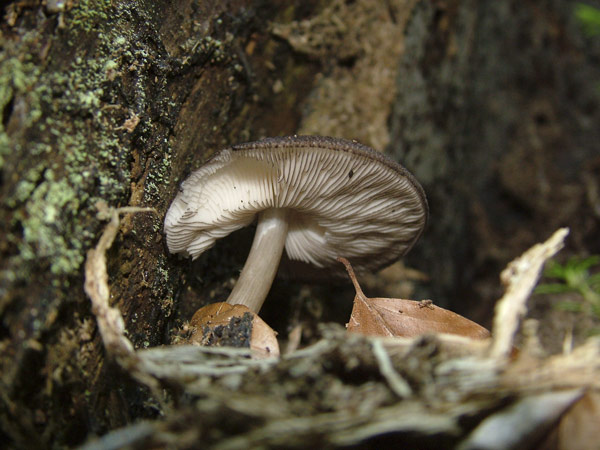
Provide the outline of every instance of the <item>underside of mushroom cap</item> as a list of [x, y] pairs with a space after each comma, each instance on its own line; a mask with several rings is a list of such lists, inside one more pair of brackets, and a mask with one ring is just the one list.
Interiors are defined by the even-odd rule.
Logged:
[[216, 240], [251, 223], [258, 212], [270, 208], [284, 208], [288, 209], [289, 229], [285, 245], [287, 257], [322, 267], [335, 264], [338, 256], [347, 257], [357, 268], [374, 269], [388, 264], [407, 252], [421, 234], [427, 219], [427, 205], [422, 188], [404, 168], [381, 154], [354, 141], [310, 136], [295, 136], [283, 138], [272, 138], [231, 147], [218, 153], [185, 181], [165, 218], [165, 228], [169, 250], [174, 253], [182, 253], [195, 258], [214, 245]]

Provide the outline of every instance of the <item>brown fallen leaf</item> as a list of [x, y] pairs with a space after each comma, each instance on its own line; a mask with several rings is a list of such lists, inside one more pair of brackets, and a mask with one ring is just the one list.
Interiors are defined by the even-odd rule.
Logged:
[[353, 308], [347, 330], [351, 332], [374, 336], [394, 336], [411, 337], [429, 333], [444, 333], [460, 335], [478, 339], [487, 339], [490, 335], [488, 330], [474, 322], [449, 310], [435, 306], [431, 300], [418, 301], [392, 298], [369, 298], [364, 295], [348, 260], [344, 258], [338, 258], [345, 266], [356, 290]]
[[195, 343], [200, 345], [219, 346], [249, 347], [259, 356], [280, 356], [280, 351], [275, 331], [264, 322], [259, 316], [244, 305], [233, 305], [226, 303], [220, 302], [211, 304], [197, 310], [190, 321], [190, 326], [195, 328], [189, 339], [189, 343]]
[[555, 448], [559, 450], [567, 450], [571, 449], [586, 450], [596, 450], [600, 448], [600, 441], [598, 437], [598, 427], [600, 423], [600, 393], [589, 391], [563, 415], [555, 430], [554, 443], [549, 439], [546, 443], [548, 448]]

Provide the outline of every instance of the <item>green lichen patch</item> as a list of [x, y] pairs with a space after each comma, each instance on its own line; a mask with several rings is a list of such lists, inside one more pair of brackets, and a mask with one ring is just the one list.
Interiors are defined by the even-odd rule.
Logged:
[[[16, 244], [17, 254], [9, 255], [13, 271], [26, 274], [26, 265], [33, 262], [46, 261], [54, 275], [76, 274], [82, 264], [86, 248], [90, 246], [93, 232], [94, 203], [101, 198], [116, 205], [124, 201], [128, 190], [130, 174], [127, 130], [121, 126], [131, 112], [122, 105], [122, 72], [127, 71], [142, 58], [128, 42], [126, 35], [117, 35], [106, 13], [111, 2], [81, 2], [65, 13], [68, 37], [65, 42], [74, 57], [65, 63], [57, 41], [51, 43], [56, 52], [50, 52], [46, 63], [48, 67], [42, 74], [38, 61], [30, 61], [35, 52], [26, 53], [21, 46], [7, 46], [0, 62], [0, 107], [10, 115], [10, 105], [26, 105], [23, 118], [14, 118], [19, 135], [10, 136], [0, 124], [0, 167], [13, 174], [9, 195], [4, 197], [4, 205], [12, 210], [9, 215], [12, 228], [23, 230], [8, 237]], [[101, 21], [106, 21], [105, 28], [81, 49], [76, 46], [76, 37]], [[29, 46], [34, 47], [37, 43], [32, 41]], [[143, 95], [138, 101], [144, 104]]]
[[99, 29], [99, 26], [109, 21], [112, 4], [112, 0], [79, 0], [69, 12], [67, 16], [67, 25], [72, 31], [88, 33]]
[[14, 108], [15, 97], [19, 97], [26, 101], [31, 113], [24, 117], [26, 127], [38, 120], [41, 115], [37, 97], [28, 93], [39, 74], [39, 70], [33, 63], [23, 61], [22, 58], [0, 53], [0, 112], [2, 112], [3, 119], [0, 123], [0, 171], [3, 167], [6, 160], [12, 151], [11, 146], [11, 141], [4, 124], [7, 120], [10, 109]]

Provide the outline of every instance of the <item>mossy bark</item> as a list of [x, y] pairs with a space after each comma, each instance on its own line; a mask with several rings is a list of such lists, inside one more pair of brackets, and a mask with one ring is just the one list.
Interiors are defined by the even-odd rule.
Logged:
[[[522, 191], [509, 176], [511, 162], [527, 159], [515, 142], [511, 159], [505, 159], [505, 179], [498, 189], [485, 190], [498, 177], [492, 162], [504, 157], [502, 142], [513, 139], [524, 115], [559, 153], [561, 139], [580, 142], [579, 166], [587, 162], [591, 146], [576, 134], [582, 128], [574, 118], [563, 135], [552, 135], [559, 111], [568, 110], [567, 90], [555, 91], [568, 76], [565, 62], [556, 78], [543, 78], [546, 88], [532, 99], [527, 92], [543, 72], [529, 66], [540, 61], [548, 66], [554, 56], [577, 54], [582, 43], [571, 39], [568, 7], [549, 1], [541, 9], [526, 2], [388, 1], [178, 1], [168, 2], [91, 0], [13, 2], [4, 7], [0, 34], [0, 289], [0, 440], [22, 448], [79, 445], [88, 435], [99, 434], [142, 418], [159, 416], [162, 407], [104, 356], [89, 304], [83, 292], [83, 262], [103, 226], [96, 216], [96, 203], [155, 207], [157, 213], [124, 217], [118, 238], [108, 256], [113, 300], [123, 315], [130, 340], [139, 348], [171, 343], [176, 330], [200, 305], [225, 297], [246, 253], [236, 240], [193, 265], [168, 255], [162, 236], [162, 219], [180, 181], [206, 157], [223, 146], [267, 136], [301, 132], [355, 138], [389, 152], [413, 170], [428, 190], [433, 208], [429, 242], [417, 247], [415, 262], [434, 276], [433, 292], [447, 297], [459, 280], [466, 284], [492, 258], [496, 270], [510, 255], [483, 251], [492, 212], [481, 206], [488, 194], [495, 198], [507, 191], [519, 203], [537, 191], [540, 204], [551, 204], [553, 198], [533, 185]], [[591, 119], [598, 117], [597, 98], [581, 87], [574, 108], [585, 106]], [[503, 202], [507, 219], [494, 237], [520, 224], [520, 209]], [[516, 239], [513, 256], [538, 239], [535, 233]], [[597, 225], [580, 219], [582, 243]], [[535, 208], [537, 223], [544, 223], [552, 208]], [[458, 273], [470, 260], [469, 273]], [[494, 151], [481, 152], [482, 141]], [[579, 201], [586, 193], [579, 190], [574, 194]]]
[[298, 114], [294, 108], [302, 94], [295, 92], [291, 106], [285, 94], [274, 95], [272, 85], [285, 74], [291, 83], [302, 78], [308, 87], [313, 76], [305, 69], [286, 74], [292, 55], [283, 42], [273, 41], [267, 26], [282, 6], [272, 2], [149, 2], [95, 0], [75, 2], [12, 3], [5, 7], [0, 58], [0, 169], [1, 173], [0, 248], [0, 337], [1, 355], [0, 440], [29, 448], [80, 443], [89, 433], [101, 433], [139, 417], [156, 415], [157, 409], [105, 358], [82, 286], [82, 264], [103, 223], [96, 216], [95, 204], [100, 200], [112, 205], [141, 205], [155, 207], [157, 214], [126, 218], [109, 260], [114, 301], [122, 311], [130, 338], [138, 348], [166, 343], [180, 291], [180, 278], [188, 264], [169, 257], [162, 240], [162, 218], [181, 178], [210, 153], [227, 144], [273, 134], [286, 134], [295, 131]]

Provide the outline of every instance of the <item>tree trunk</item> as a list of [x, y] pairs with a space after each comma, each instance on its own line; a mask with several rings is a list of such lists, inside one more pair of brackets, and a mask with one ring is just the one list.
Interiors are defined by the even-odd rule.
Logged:
[[[599, 75], [582, 54], [584, 47], [570, 20], [571, 2], [504, 2], [391, 0], [383, 2], [365, 0], [279, 1], [53, 1], [39, 2], [15, 1], [4, 7], [0, 51], [0, 271], [0, 440], [19, 448], [67, 447], [142, 418], [157, 418], [162, 407], [105, 356], [88, 300], [83, 291], [83, 261], [104, 226], [95, 204], [150, 206], [157, 213], [126, 216], [108, 258], [113, 304], [121, 310], [130, 339], [138, 349], [171, 343], [197, 307], [226, 296], [251, 244], [242, 232], [193, 263], [169, 255], [163, 240], [162, 219], [181, 181], [205, 158], [224, 146], [267, 136], [294, 134], [321, 134], [359, 140], [397, 158], [423, 182], [431, 204], [431, 225], [409, 261], [429, 274], [433, 281], [422, 291], [449, 304], [457, 293], [477, 300], [497, 284], [475, 285], [475, 275], [495, 281], [500, 266], [564, 222], [574, 227], [578, 247], [600, 252], [591, 239], [598, 226], [598, 216], [580, 214], [591, 211], [581, 173], [599, 168], [590, 164], [599, 128], [585, 125], [598, 121], [597, 95], [586, 81]], [[567, 205], [557, 216], [555, 202]], [[515, 168], [529, 171], [515, 178]]]

